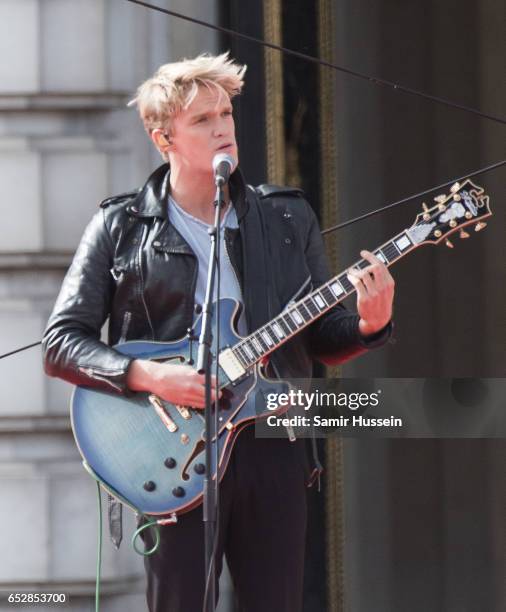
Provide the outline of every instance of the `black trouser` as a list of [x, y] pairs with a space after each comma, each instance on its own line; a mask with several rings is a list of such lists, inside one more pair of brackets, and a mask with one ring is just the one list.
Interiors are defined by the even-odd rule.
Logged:
[[[220, 506], [217, 575], [221, 573], [223, 552], [226, 556], [241, 612], [299, 612], [302, 608], [302, 595], [306, 518], [305, 470], [303, 466], [303, 441], [291, 443], [286, 439], [255, 439], [254, 428], [250, 426], [239, 435], [226, 472], [220, 485]], [[203, 603], [205, 563], [204, 556], [204, 531], [201, 506], [178, 517], [178, 524], [160, 527], [161, 541], [159, 551], [145, 559], [148, 586], [147, 597], [150, 612], [201, 612]], [[145, 541], [148, 548], [153, 546], [152, 533], [146, 529]]]

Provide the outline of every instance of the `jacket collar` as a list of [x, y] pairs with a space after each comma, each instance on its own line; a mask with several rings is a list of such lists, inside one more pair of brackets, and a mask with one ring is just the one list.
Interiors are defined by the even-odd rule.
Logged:
[[[170, 190], [170, 168], [168, 164], [163, 164], [152, 173], [143, 187], [127, 208], [128, 213], [137, 217], [158, 217], [166, 219], [168, 215], [167, 205], [168, 197]], [[241, 170], [237, 167], [235, 171], [231, 175], [229, 183], [230, 189], [230, 195], [235, 208], [239, 223], [248, 211], [249, 206], [246, 195], [246, 187]]]

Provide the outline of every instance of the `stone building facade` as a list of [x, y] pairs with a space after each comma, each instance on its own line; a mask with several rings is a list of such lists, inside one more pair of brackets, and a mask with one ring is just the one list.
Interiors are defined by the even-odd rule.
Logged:
[[[161, 161], [145, 134], [135, 110], [125, 107], [138, 85], [162, 63], [206, 51], [217, 51], [215, 33], [120, 0], [0, 0], [0, 182], [2, 189], [0, 228], [0, 354], [39, 341], [60, 285], [83, 230], [102, 198], [137, 187]], [[3, 550], [0, 560], [0, 610], [9, 609], [6, 599], [9, 592], [65, 592], [71, 610], [91, 610], [94, 593], [98, 519], [96, 485], [83, 469], [71, 434], [69, 416], [70, 385], [43, 375], [39, 346], [0, 360], [0, 538]], [[125, 539], [118, 553], [109, 542], [104, 502], [104, 532], [102, 577], [103, 611], [138, 612], [145, 609], [142, 558], [134, 553], [129, 541], [134, 525], [132, 513], [125, 511]], [[183, 0], [160, 1], [156, 4], [210, 21], [215, 20], [215, 3]], [[40, 608], [18, 605], [19, 610]]]

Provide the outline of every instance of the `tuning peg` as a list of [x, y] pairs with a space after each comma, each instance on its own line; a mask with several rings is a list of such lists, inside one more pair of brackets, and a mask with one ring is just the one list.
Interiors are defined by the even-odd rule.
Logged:
[[461, 186], [459, 182], [455, 182], [450, 189], [450, 192], [453, 194], [457, 192], [460, 188]]
[[474, 228], [476, 232], [480, 231], [486, 227], [487, 225], [487, 223], [483, 222], [478, 222], [475, 226]]
[[454, 246], [452, 242], [448, 239], [447, 240], [446, 238], [445, 243], [448, 248], [454, 248]]
[[443, 203], [446, 199], [448, 197], [444, 194], [440, 194], [434, 198], [434, 201], [439, 204]]
[[426, 203], [424, 201], [422, 204], [423, 211], [426, 213], [429, 212], [429, 209]]
[[430, 216], [429, 209], [426, 203], [422, 203], [423, 213], [423, 220], [426, 221], [430, 220]]
[[465, 239], [470, 237], [469, 233], [468, 233], [463, 229], [461, 229], [459, 234], [461, 239]]

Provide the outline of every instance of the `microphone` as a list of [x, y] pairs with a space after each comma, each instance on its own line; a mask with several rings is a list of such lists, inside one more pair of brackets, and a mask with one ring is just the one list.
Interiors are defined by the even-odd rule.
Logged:
[[217, 154], [213, 157], [212, 164], [215, 179], [215, 183], [217, 186], [221, 186], [228, 182], [230, 175], [235, 168], [236, 164], [236, 160], [230, 155], [223, 153]]

